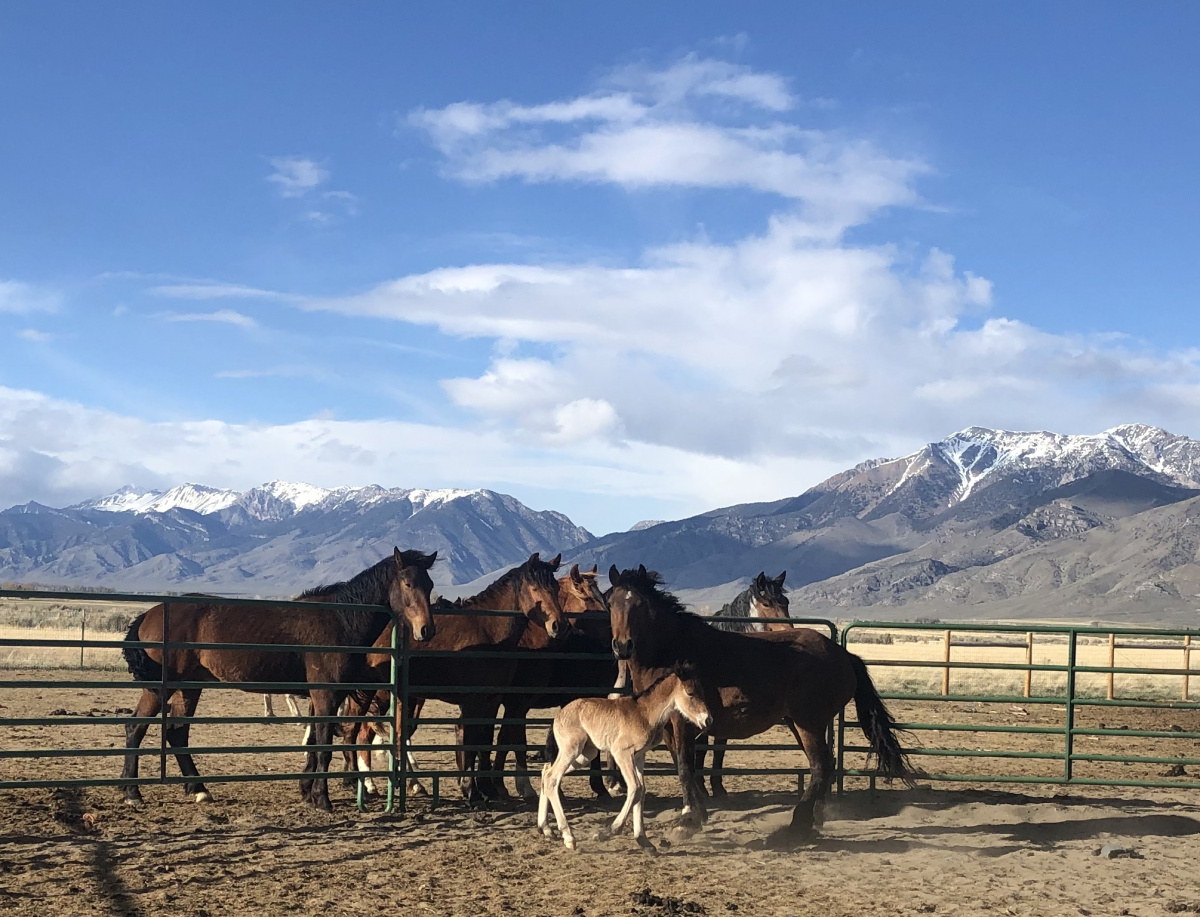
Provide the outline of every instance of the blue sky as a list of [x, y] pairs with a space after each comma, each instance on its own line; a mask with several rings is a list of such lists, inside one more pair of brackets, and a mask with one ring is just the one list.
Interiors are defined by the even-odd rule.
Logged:
[[494, 488], [603, 532], [736, 502], [787, 497], [864, 458], [899, 454], [971, 424], [1085, 434], [1134, 420], [1200, 436], [1200, 229], [1197, 9], [1193, 4], [603, 4], [453, 4], [412, 11], [389, 4], [39, 4], [0, 8], [0, 506], [32, 499], [60, 505], [131, 483], [160, 488], [187, 481], [244, 488], [274, 478], [325, 484]]

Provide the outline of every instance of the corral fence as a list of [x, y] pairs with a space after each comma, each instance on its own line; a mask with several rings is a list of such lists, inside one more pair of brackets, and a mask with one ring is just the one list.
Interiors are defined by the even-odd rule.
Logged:
[[[303, 693], [313, 686], [303, 682], [220, 683], [171, 681], [133, 682], [120, 656], [126, 624], [152, 604], [165, 604], [167, 632], [161, 642], [131, 644], [167, 652], [204, 648], [269, 652], [333, 651], [351, 653], [379, 652], [374, 648], [180, 642], [170, 637], [170, 605], [197, 602], [194, 596], [0, 590], [0, 790], [188, 783], [167, 761], [179, 751], [198, 757], [203, 783], [297, 780], [310, 776], [298, 770], [299, 756], [308, 751], [374, 750], [385, 762], [357, 775], [383, 780], [387, 811], [405, 809], [409, 777], [431, 782], [435, 805], [443, 797], [442, 783], [464, 775], [447, 757], [462, 746], [428, 739], [464, 723], [457, 716], [424, 715], [413, 741], [389, 728], [383, 745], [305, 745], [299, 739], [300, 728], [318, 721], [392, 724], [396, 707], [426, 693], [447, 696], [477, 688], [410, 684], [407, 660], [414, 655], [449, 655], [394, 641], [387, 679], [339, 687], [388, 692], [392, 705], [386, 716], [267, 716], [249, 712], [246, 692]], [[1033, 625], [852, 622], [840, 630], [828, 620], [793, 618], [793, 623], [822, 630], [867, 661], [882, 696], [890, 703], [925, 779], [954, 782], [1200, 788], [1200, 781], [1186, 770], [1199, 765], [1200, 705], [1189, 696], [1196, 691], [1190, 653], [1200, 631]], [[171, 748], [166, 727], [184, 722], [166, 703], [158, 716], [138, 718], [131, 715], [143, 688], [164, 692], [200, 687], [207, 693], [191, 725], [221, 728], [229, 744]], [[766, 736], [730, 744], [724, 775], [736, 778], [804, 775], [803, 758], [790, 736], [778, 743]], [[856, 783], [876, 785], [850, 705], [836, 726], [838, 791]], [[146, 743], [136, 754], [158, 767], [132, 781], [120, 776], [125, 726], [138, 723], [161, 726], [158, 744]], [[519, 719], [530, 731], [529, 752], [540, 747], [549, 714]], [[302, 603], [307, 611], [389, 612], [374, 606]], [[221, 598], [221, 604], [285, 609], [300, 602]], [[454, 651], [457, 658], [523, 655], [511, 650]], [[535, 658], [590, 659], [597, 655], [538, 651]], [[661, 752], [647, 769], [652, 773], [675, 772]], [[291, 743], [271, 741], [280, 725], [294, 729]], [[508, 687], [502, 694], [545, 693], [545, 688]], [[517, 721], [503, 716], [476, 721], [493, 727]], [[367, 805], [360, 778], [357, 805]], [[517, 613], [458, 611], [463, 614], [511, 615]], [[407, 763], [409, 751], [418, 757], [415, 770]], [[110, 699], [130, 691], [128, 704]]]

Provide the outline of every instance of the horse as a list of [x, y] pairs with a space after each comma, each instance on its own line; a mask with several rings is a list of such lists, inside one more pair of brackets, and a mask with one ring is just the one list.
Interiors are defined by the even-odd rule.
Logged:
[[[781, 572], [777, 578], [767, 578], [763, 570], [751, 582], [750, 586], [723, 607], [714, 617], [736, 617], [742, 619], [735, 621], [713, 621], [713, 626], [721, 630], [742, 633], [758, 633], [791, 630], [794, 626], [789, 620], [789, 600], [783, 589], [786, 571]], [[723, 784], [722, 769], [728, 741], [723, 738], [713, 738], [713, 766], [710, 773], [711, 795], [717, 799], [727, 798], [727, 793]], [[703, 767], [708, 745], [708, 736], [699, 736], [694, 768], [698, 776], [698, 788], [704, 793]], [[799, 744], [801, 740], [798, 731], [790, 721], [785, 721]]]
[[[519, 659], [504, 654], [485, 658], [457, 656], [458, 651], [477, 650], [497, 652], [545, 648], [565, 630], [555, 574], [562, 555], [543, 562], [536, 552], [523, 564], [508, 571], [476, 596], [453, 603], [442, 600], [433, 607], [438, 634], [430, 641], [420, 644], [409, 658], [410, 701], [416, 701], [407, 712], [397, 705], [394, 728], [411, 730], [404, 719], [416, 716], [421, 701], [435, 698], [460, 707], [460, 717], [456, 727], [456, 759], [463, 796], [473, 804], [494, 791], [491, 784], [475, 776], [488, 770], [493, 727], [477, 721], [496, 718], [505, 688], [514, 684]], [[385, 712], [391, 696], [386, 690], [370, 695], [356, 695], [346, 707], [351, 716], [367, 710]], [[346, 727], [345, 735], [355, 737], [355, 744], [370, 744], [370, 724]], [[518, 610], [522, 615], [475, 615], [450, 613], [476, 610]], [[369, 752], [358, 752], [358, 769], [369, 768]], [[367, 656], [372, 664], [387, 665], [391, 655]], [[390, 646], [390, 632], [383, 633], [376, 646]], [[424, 651], [440, 653], [436, 656], [426, 656]]]
[[[317, 647], [306, 651], [172, 648], [165, 658], [161, 647], [124, 646], [123, 654], [134, 679], [151, 683], [166, 678], [174, 681], [339, 683], [365, 680], [373, 675], [365, 655], [322, 649], [331, 646], [372, 646], [383, 631], [390, 628], [392, 617], [384, 611], [320, 610], [294, 606], [255, 606], [222, 604], [219, 599], [186, 598], [170, 602], [169, 637], [172, 643], [276, 643]], [[386, 605], [404, 622], [416, 642], [431, 641], [437, 631], [428, 600], [434, 586], [428, 572], [437, 554], [398, 550], [348, 581], [305, 591], [299, 602]], [[146, 686], [133, 716], [155, 717], [167, 702], [174, 717], [186, 718], [166, 727], [166, 741], [173, 747], [182, 774], [191, 779], [183, 788], [197, 802], [212, 801], [190, 754], [180, 750], [188, 747], [190, 727], [201, 693], [200, 688], [178, 689], [167, 699], [160, 688]], [[163, 643], [166, 612], [160, 603], [136, 618], [124, 640]], [[137, 779], [139, 747], [149, 726], [145, 722], [126, 725], [126, 752], [122, 778]], [[333, 716], [347, 692], [326, 688], [309, 689], [312, 716]], [[319, 808], [331, 810], [325, 777], [306, 778], [300, 781], [301, 797]], [[326, 747], [331, 743], [332, 722], [314, 723], [304, 742]], [[308, 751], [305, 774], [327, 774], [331, 753]], [[138, 806], [143, 799], [136, 783], [125, 786], [125, 802]]]
[[632, 811], [634, 840], [652, 854], [657, 849], [644, 835], [643, 816], [645, 759], [647, 751], [659, 742], [669, 719], [677, 715], [703, 731], [713, 722], [703, 698], [703, 687], [689, 668], [677, 666], [633, 697], [579, 698], [564, 706], [555, 717], [546, 747], [539, 804], [537, 827], [549, 838], [548, 809], [553, 806], [556, 822], [566, 847], [573, 850], [576, 845], [563, 808], [560, 784], [564, 775], [573, 769], [589, 765], [600, 751], [610, 751], [629, 789], [625, 803], [607, 832], [609, 836], [619, 833]]
[[[771, 838], [773, 844], [790, 845], [810, 838], [815, 830], [815, 807], [827, 795], [834, 763], [827, 734], [834, 717], [853, 697], [861, 726], [882, 775], [910, 783], [915, 773], [898, 738], [894, 720], [876, 690], [863, 660], [815, 631], [805, 628], [753, 636], [717, 630], [698, 616], [685, 610], [678, 598], [661, 588], [661, 577], [643, 567], [621, 571], [611, 567], [609, 600], [614, 655], [626, 661], [635, 691], [642, 691], [681, 661], [694, 665], [704, 689], [704, 699], [714, 719], [708, 732], [715, 737], [740, 739], [755, 736], [787, 718], [795, 725], [811, 768], [811, 780], [793, 811], [791, 823]], [[675, 760], [684, 796], [681, 827], [698, 828], [706, 816], [703, 801], [694, 780], [695, 729], [675, 715], [666, 729], [666, 740]]]
[[[597, 659], [520, 659], [514, 686], [526, 688], [546, 687], [546, 694], [535, 694], [530, 692], [507, 694], [503, 699], [505, 723], [500, 727], [494, 766], [498, 786], [503, 795], [503, 770], [508, 748], [514, 749], [515, 780], [518, 794], [527, 801], [538, 798], [529, 777], [522, 773], [527, 770], [527, 735], [523, 721], [531, 710], [562, 706], [589, 690], [610, 689], [618, 673], [609, 649], [611, 638], [607, 617], [607, 604], [596, 583], [599, 571], [581, 572], [576, 564], [558, 582], [560, 604], [570, 626], [564, 636], [551, 649], [556, 652], [604, 654]], [[595, 772], [592, 777], [592, 785], [602, 797], [609, 795]]]

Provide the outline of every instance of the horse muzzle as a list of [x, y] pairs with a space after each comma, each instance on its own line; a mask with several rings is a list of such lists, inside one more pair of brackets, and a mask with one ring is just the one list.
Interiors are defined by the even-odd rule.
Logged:
[[630, 659], [632, 655], [633, 643], [632, 639], [623, 641], [614, 638], [612, 642], [612, 651], [617, 658], [621, 660], [626, 660]]
[[422, 625], [419, 630], [415, 630], [414, 634], [418, 642], [426, 642], [432, 639], [436, 633], [436, 628], [434, 624], [430, 624]]

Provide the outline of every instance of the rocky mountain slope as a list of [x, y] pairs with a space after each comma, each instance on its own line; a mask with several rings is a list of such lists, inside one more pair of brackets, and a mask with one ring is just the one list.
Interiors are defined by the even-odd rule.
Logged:
[[345, 578], [374, 563], [395, 545], [439, 551], [433, 579], [444, 587], [478, 578], [488, 572], [522, 560], [534, 551], [555, 552], [585, 543], [591, 535], [560, 513], [533, 511], [510, 496], [486, 490], [413, 490], [373, 487], [324, 489], [304, 484], [272, 482], [242, 493], [189, 484], [164, 493], [128, 490], [60, 510], [31, 503], [0, 512], [0, 581], [98, 586], [141, 591], [171, 590], [288, 595], [313, 585]]
[[[1138, 538], [1133, 555], [1184, 557], [1188, 548], [1171, 534], [1172, 526], [1122, 524], [1200, 495], [1200, 442], [1143, 425], [1126, 425], [1092, 436], [996, 431], [974, 426], [901, 458], [867, 461], [787, 500], [725, 508], [688, 519], [594, 540], [570, 554], [570, 560], [607, 565], [655, 564], [683, 597], [712, 607], [734, 595], [756, 572], [787, 570], [794, 605], [822, 615], [911, 617], [934, 609], [949, 617], [1049, 614], [1067, 597], [1054, 591], [1071, 586], [1070, 615], [1090, 615], [1089, 609], [1116, 608], [1131, 589], [1144, 599], [1157, 580], [1134, 569], [1107, 570], [1109, 553], [1099, 547]], [[1147, 614], [1161, 614], [1166, 606], [1186, 617], [1191, 599], [1186, 582], [1194, 555], [1168, 581], [1181, 584], [1160, 603], [1142, 606]], [[1048, 556], [1069, 553], [1068, 544], [1082, 552], [1065, 568]], [[1117, 590], [1109, 597], [1100, 587], [1107, 582]]]

